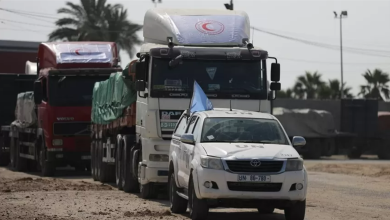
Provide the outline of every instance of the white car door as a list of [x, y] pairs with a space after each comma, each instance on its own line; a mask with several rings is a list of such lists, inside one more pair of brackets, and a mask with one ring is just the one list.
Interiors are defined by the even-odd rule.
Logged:
[[186, 128], [187, 122], [187, 118], [184, 114], [179, 120], [172, 137], [171, 146], [171, 150], [175, 152], [176, 154], [175, 174], [177, 177], [179, 186], [184, 186], [185, 182], [184, 177], [185, 179], [184, 171], [183, 166], [184, 168], [184, 162], [183, 158], [184, 158], [183, 154], [184, 152], [182, 148], [184, 148], [183, 144], [180, 141], [181, 135], [184, 134]]
[[[190, 171], [190, 164], [193, 159], [194, 155], [194, 151], [195, 145], [190, 144], [186, 144], [182, 143], [184, 147], [184, 155], [185, 153], [184, 162], [184, 173], [185, 187], [189, 188], [188, 187], [189, 185]], [[191, 117], [189, 121], [189, 126], [187, 126], [187, 128], [185, 132], [187, 134], [194, 134], [194, 131], [197, 124], [199, 120], [199, 116], [195, 115]]]

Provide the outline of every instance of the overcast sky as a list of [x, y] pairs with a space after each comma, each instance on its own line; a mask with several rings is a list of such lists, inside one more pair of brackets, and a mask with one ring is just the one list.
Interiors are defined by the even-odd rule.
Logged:
[[[359, 85], [364, 84], [365, 80], [361, 75], [368, 69], [379, 68], [386, 72], [390, 73], [390, 0], [375, 1], [371, 0], [361, 1], [326, 1], [314, 0], [306, 1], [286, 0], [282, 1], [274, 0], [270, 1], [260, 0], [247, 1], [243, 0], [234, 0], [234, 9], [246, 11], [249, 15], [252, 26], [264, 29], [285, 36], [337, 46], [340, 44], [340, 20], [334, 18], [333, 10], [339, 13], [343, 10], [348, 10], [348, 17], [343, 20], [343, 42], [345, 47], [350, 47], [349, 51], [355, 51], [355, 53], [344, 51], [344, 80], [348, 86], [352, 87], [355, 94], [359, 92]], [[293, 86], [297, 76], [302, 75], [306, 71], [318, 71], [323, 75], [323, 79], [340, 79], [340, 51], [313, 46], [267, 34], [255, 31], [253, 40], [255, 45], [267, 50], [270, 56], [275, 56], [281, 64], [281, 77], [282, 89]], [[32, 18], [0, 10], [0, 40], [46, 41], [50, 32], [55, 28], [54, 19], [48, 18]], [[59, 18], [63, 16], [56, 13], [57, 9], [64, 6], [66, 1], [60, 0], [0, 0], [0, 8], [17, 10], [34, 13], [41, 13]], [[157, 7], [182, 8], [201, 8], [224, 9], [224, 4], [230, 0], [163, 0]], [[129, 19], [135, 23], [142, 24], [145, 12], [154, 5], [151, 0], [130, 0], [126, 1], [108, 0], [112, 4], [121, 3], [128, 9]], [[122, 64], [129, 63], [130, 59], [124, 52], [121, 52]], [[74, 3], [79, 3], [79, 0], [70, 0]], [[142, 31], [138, 33], [142, 40]]]

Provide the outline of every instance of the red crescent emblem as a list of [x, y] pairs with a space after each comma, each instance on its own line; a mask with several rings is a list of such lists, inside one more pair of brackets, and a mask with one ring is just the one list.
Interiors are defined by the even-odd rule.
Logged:
[[[220, 22], [212, 20], [207, 20], [205, 21], [200, 21], [195, 24], [195, 28], [200, 32], [204, 34], [211, 35], [217, 35], [222, 33], [225, 29], [224, 24]], [[208, 26], [208, 25], [212, 25], [213, 26]]]
[[216, 31], [214, 29], [210, 29], [206, 26], [210, 24], [211, 23], [204, 23], [202, 26], [202, 28], [206, 30], [207, 31]]
[[75, 52], [77, 55], [81, 55], [79, 52], [80, 49], [76, 49]]

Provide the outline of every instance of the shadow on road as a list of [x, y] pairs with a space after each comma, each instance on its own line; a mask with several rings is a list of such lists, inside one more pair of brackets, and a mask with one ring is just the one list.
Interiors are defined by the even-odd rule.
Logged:
[[[211, 209], [207, 219], [211, 220], [214, 219], [233, 220], [244, 219], [248, 219], [269, 220], [285, 220], [284, 214], [277, 213], [271, 214], [260, 214], [256, 212], [223, 212], [223, 208], [222, 210], [221, 208], [222, 212], [212, 212], [215, 210]], [[186, 218], [190, 219], [188, 211], [186, 214], [180, 215]]]

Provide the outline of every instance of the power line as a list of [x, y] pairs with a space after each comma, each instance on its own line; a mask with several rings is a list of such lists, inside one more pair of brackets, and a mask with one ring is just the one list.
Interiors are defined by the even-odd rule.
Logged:
[[[260, 28], [252, 27], [254, 30], [282, 38], [310, 45], [324, 48], [328, 49], [339, 50], [338, 46], [334, 45], [321, 43], [302, 39], [297, 38], [279, 34], [261, 29]], [[348, 52], [362, 55], [366, 55], [384, 57], [390, 57], [390, 53], [390, 51], [377, 50], [358, 48], [347, 47], [344, 49]], [[381, 53], [389, 53], [389, 54], [377, 54], [378, 52]]]
[[[298, 62], [315, 63], [329, 64], [340, 65], [340, 63], [338, 62], [330, 62], [314, 60], [306, 60], [302, 59], [288, 58], [278, 56], [278, 58], [293, 61]], [[389, 63], [365, 63], [359, 62], [345, 63], [344, 61], [344, 64], [353, 65], [390, 65], [390, 61]]]

